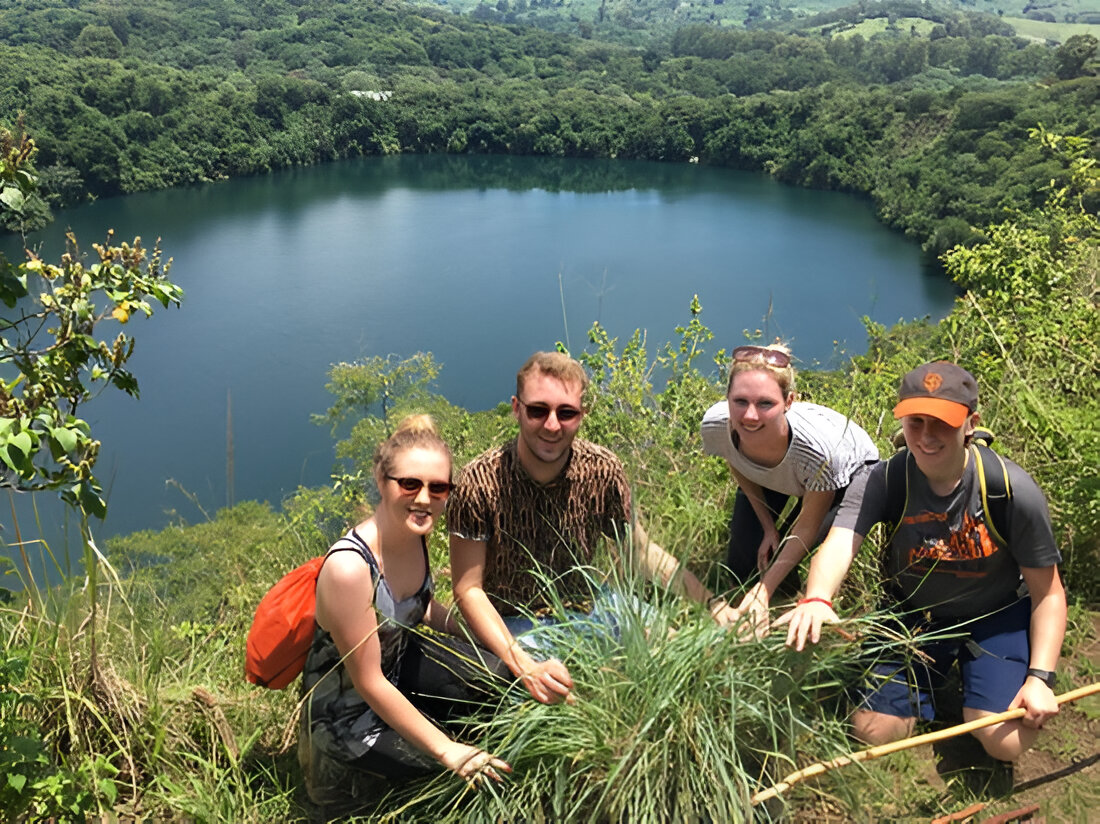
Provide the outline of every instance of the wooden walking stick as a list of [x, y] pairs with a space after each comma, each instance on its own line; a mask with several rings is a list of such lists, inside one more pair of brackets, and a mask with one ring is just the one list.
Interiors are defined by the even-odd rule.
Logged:
[[[1001, 713], [988, 716], [941, 730], [916, 736], [882, 745], [875, 746], [826, 761], [813, 764], [790, 774], [777, 784], [752, 796], [751, 802], [753, 806], [775, 797], [797, 783], [843, 766], [866, 761], [925, 744], [938, 742], [978, 729], [1022, 717], [1026, 712], [1024, 708], [1016, 708]], [[1100, 681], [1065, 693], [1056, 697], [1058, 705], [1072, 702], [1096, 693], [1100, 693]]]

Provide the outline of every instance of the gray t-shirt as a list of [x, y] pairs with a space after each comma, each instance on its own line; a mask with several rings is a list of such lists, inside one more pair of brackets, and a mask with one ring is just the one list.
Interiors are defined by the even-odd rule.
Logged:
[[[959, 485], [947, 496], [936, 496], [915, 464], [910, 467], [906, 506], [902, 520], [889, 543], [884, 560], [887, 591], [906, 608], [930, 611], [937, 618], [976, 618], [1012, 603], [1019, 585], [1021, 567], [1040, 568], [1057, 565], [1062, 560], [1054, 540], [1046, 499], [1032, 478], [1021, 467], [1006, 459], [1012, 496], [1008, 529], [997, 523], [1009, 546], [1003, 548], [994, 541], [986, 526], [974, 459], [969, 460]], [[876, 523], [890, 520], [886, 481], [886, 462], [881, 462], [859, 477], [849, 488], [834, 522], [834, 527], [847, 528], [864, 537]]]
[[764, 488], [789, 495], [801, 497], [808, 491], [833, 491], [847, 487], [858, 468], [879, 458], [878, 450], [868, 434], [851, 419], [827, 407], [805, 402], [794, 402], [786, 413], [791, 435], [787, 453], [776, 467], [765, 467], [750, 461], [734, 443], [729, 424], [728, 401], [722, 400], [709, 407], [701, 424], [704, 453], [723, 457], [743, 476]]

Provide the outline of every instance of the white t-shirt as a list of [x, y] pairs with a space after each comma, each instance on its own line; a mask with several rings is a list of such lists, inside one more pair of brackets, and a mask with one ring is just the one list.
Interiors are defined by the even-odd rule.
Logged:
[[707, 410], [701, 424], [704, 454], [724, 457], [737, 472], [764, 488], [802, 498], [807, 491], [833, 491], [847, 487], [857, 469], [866, 463], [880, 459], [877, 448], [866, 431], [849, 418], [829, 408], [815, 404], [800, 402], [793, 403], [786, 416], [791, 433], [788, 449], [782, 461], [774, 467], [765, 467], [751, 461], [741, 453], [733, 441], [730, 429], [728, 402], [722, 399]]

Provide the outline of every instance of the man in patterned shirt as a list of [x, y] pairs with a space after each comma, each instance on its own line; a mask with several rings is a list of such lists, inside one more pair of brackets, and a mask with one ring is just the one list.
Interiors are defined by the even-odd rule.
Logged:
[[517, 439], [486, 452], [466, 465], [447, 507], [455, 600], [476, 638], [505, 662], [534, 698], [546, 704], [568, 699], [573, 682], [565, 665], [557, 659], [536, 660], [514, 636], [531, 622], [524, 616], [551, 604], [545, 583], [551, 580], [556, 594], [567, 607], [587, 612], [595, 594], [581, 567], [592, 563], [602, 540], [632, 546], [641, 569], [650, 577], [699, 602], [708, 603], [713, 619], [722, 625], [733, 620], [733, 610], [724, 601], [716, 600], [695, 576], [649, 538], [632, 514], [630, 490], [621, 462], [610, 450], [576, 437], [584, 415], [583, 395], [588, 379], [580, 364], [562, 353], [537, 352], [519, 370], [511, 409], [520, 427]]

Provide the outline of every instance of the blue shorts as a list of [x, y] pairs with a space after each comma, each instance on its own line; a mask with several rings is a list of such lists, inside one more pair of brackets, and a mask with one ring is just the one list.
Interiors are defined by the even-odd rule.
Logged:
[[924, 620], [919, 614], [914, 620], [902, 619], [910, 629], [941, 634], [954, 630], [962, 635], [920, 645], [919, 650], [931, 659], [918, 658], [911, 661], [877, 661], [868, 675], [868, 683], [862, 690], [859, 708], [902, 718], [918, 717], [929, 722], [935, 717], [933, 691], [942, 686], [953, 662], [959, 662], [963, 691], [963, 707], [997, 713], [1006, 711], [1025, 680], [1029, 661], [1030, 599], [1026, 597], [997, 612], [970, 622]]
[[614, 646], [621, 640], [623, 627], [633, 622], [648, 623], [655, 609], [633, 595], [616, 591], [604, 586], [597, 592], [591, 612], [570, 612], [560, 617], [516, 615], [503, 617], [504, 623], [518, 642], [537, 658], [549, 656], [562, 656], [575, 647], [579, 641], [592, 640]]

